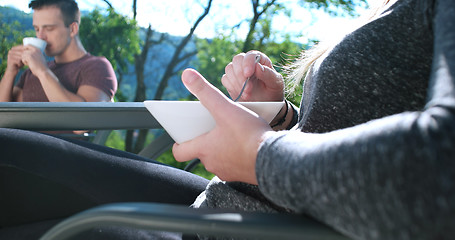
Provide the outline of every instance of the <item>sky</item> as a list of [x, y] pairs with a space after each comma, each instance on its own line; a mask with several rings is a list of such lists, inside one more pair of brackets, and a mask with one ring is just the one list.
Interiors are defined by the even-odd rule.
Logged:
[[[186, 35], [197, 18], [202, 14], [206, 1], [194, 0], [168, 0], [164, 1], [150, 0], [137, 0], [138, 7], [137, 18], [139, 25], [146, 27], [150, 24], [154, 30], [180, 36]], [[297, 0], [284, 0], [280, 2], [284, 2], [292, 12], [292, 20], [283, 15], [279, 15], [274, 18], [272, 27], [276, 31], [283, 31], [298, 36], [294, 40], [301, 43], [307, 43], [308, 39], [329, 40], [345, 32], [352, 18], [348, 17], [332, 17], [322, 11], [316, 10], [309, 11], [296, 5]], [[238, 24], [244, 19], [252, 18], [251, 1], [245, 0], [232, 0], [226, 1], [218, 0], [214, 0], [209, 14], [200, 24], [196, 30], [195, 35], [202, 38], [211, 38], [221, 29], [228, 29]], [[110, 0], [109, 2], [113, 5], [114, 9], [124, 15], [132, 17], [132, 0]], [[29, 0], [0, 0], [0, 6], [11, 6], [28, 13], [32, 11], [28, 7]], [[108, 6], [103, 0], [77, 0], [80, 10], [92, 10], [97, 6], [104, 9]], [[246, 36], [248, 29], [248, 24], [244, 22], [239, 28], [238, 35], [242, 39]]]

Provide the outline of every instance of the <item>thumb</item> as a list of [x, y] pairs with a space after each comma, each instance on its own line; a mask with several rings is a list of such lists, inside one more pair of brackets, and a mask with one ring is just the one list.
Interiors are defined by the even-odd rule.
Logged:
[[[222, 118], [223, 111], [219, 109], [223, 104], [223, 102], [229, 100], [221, 92], [207, 81], [200, 73], [193, 69], [185, 69], [182, 74], [182, 81], [185, 86], [191, 93], [197, 97], [200, 101], [208, 110], [215, 119], [216, 122], [218, 116]], [[199, 157], [200, 148], [201, 146], [200, 142], [202, 135], [199, 138], [193, 139], [181, 144], [174, 144], [172, 151], [175, 158], [178, 162], [188, 161], [195, 158]]]

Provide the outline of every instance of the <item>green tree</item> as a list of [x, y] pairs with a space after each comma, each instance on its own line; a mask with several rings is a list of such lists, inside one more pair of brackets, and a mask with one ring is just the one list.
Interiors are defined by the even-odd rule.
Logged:
[[[164, 73], [160, 79], [158, 87], [154, 97], [152, 98], [157, 100], [161, 99], [171, 77], [177, 74], [182, 69], [176, 69], [179, 63], [181, 63], [196, 54], [196, 52], [185, 52], [185, 48], [192, 38], [196, 29], [199, 25], [202, 20], [208, 15], [212, 5], [212, 0], [208, 0], [201, 14], [192, 26], [187, 35], [176, 45], [175, 50], [170, 60], [165, 69]], [[127, 150], [131, 151], [136, 152], [143, 148], [148, 134], [148, 130], [140, 130], [137, 138], [135, 144], [134, 148], [130, 147], [132, 143], [132, 136], [133, 134], [130, 130], [127, 134], [126, 142]], [[145, 91], [145, 84], [142, 85], [143, 89], [138, 89], [142, 84], [138, 82], [136, 94], [135, 101], [142, 101], [146, 100]], [[142, 70], [138, 72], [136, 69], [136, 74], [143, 74], [143, 68], [139, 68]], [[134, 6], [136, 6], [136, 1], [134, 1]], [[152, 26], [149, 26], [150, 31]]]
[[[243, 53], [253, 49], [252, 47], [254, 43], [256, 27], [261, 17], [267, 13], [271, 14], [270, 15], [269, 19], [280, 11], [284, 8], [278, 2], [277, 4], [277, 0], [266, 0], [262, 5], [260, 0], [251, 0], [252, 6], [253, 16], [249, 22], [249, 30], [243, 45]], [[264, 28], [263, 32], [266, 37], [267, 35], [266, 31], [270, 29], [270, 25]], [[274, 8], [273, 11], [268, 11], [270, 8]], [[263, 22], [266, 23], [268, 22]]]
[[[17, 20], [12, 23], [13, 24], [1, 21], [0, 26], [0, 76], [2, 76], [6, 69], [7, 65], [7, 59], [9, 50], [14, 46], [22, 44], [22, 38], [29, 36], [34, 36], [34, 30], [20, 31], [24, 28]], [[0, 19], [4, 19], [2, 15], [0, 15]]]
[[[103, 10], [97, 9], [82, 17], [82, 22], [80, 30], [81, 40], [87, 51], [94, 55], [105, 56], [111, 63], [118, 77], [119, 85], [121, 84], [123, 74], [128, 70], [128, 65], [134, 62], [134, 57], [140, 50], [140, 40], [138, 32], [139, 28], [136, 21], [127, 17], [117, 13], [112, 8], [108, 8], [104, 13]], [[116, 96], [119, 101], [123, 100], [121, 93], [117, 92]]]
[[177, 73], [176, 68], [178, 64], [187, 59], [198, 53], [196, 52], [192, 52], [188, 53], [184, 52], [185, 46], [189, 43], [193, 36], [196, 29], [204, 18], [209, 14], [212, 4], [212, 0], [208, 0], [203, 12], [201, 14], [192, 26], [189, 32], [180, 42], [176, 47], [176, 49], [160, 81], [160, 83], [153, 99], [157, 100], [161, 99], [165, 89], [171, 76], [175, 75]]
[[359, 6], [366, 7], [368, 6], [367, 0], [299, 0], [299, 4], [303, 7], [310, 9], [321, 9], [330, 14], [334, 16], [344, 15], [348, 15], [355, 16], [356, 14], [355, 8]]
[[219, 35], [212, 39], [196, 39], [197, 53], [197, 62], [194, 64], [197, 66], [197, 70], [210, 82], [218, 88], [222, 90], [226, 95], [227, 93], [226, 89], [222, 86], [221, 82], [221, 78], [224, 73], [226, 65], [231, 61], [233, 56], [241, 52], [241, 49], [243, 42], [235, 39], [232, 36], [235, 34], [229, 34], [225, 35], [221, 34], [217, 34]]

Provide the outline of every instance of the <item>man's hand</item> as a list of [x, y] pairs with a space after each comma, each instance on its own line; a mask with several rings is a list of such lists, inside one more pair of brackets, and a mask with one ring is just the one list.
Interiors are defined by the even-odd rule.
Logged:
[[[238, 54], [233, 58], [232, 62], [227, 65], [225, 69], [225, 73], [222, 78], [222, 83], [226, 88], [232, 98], [235, 99], [238, 95], [244, 83], [248, 77], [251, 77], [245, 88], [245, 89], [240, 99], [242, 101], [284, 101], [284, 84], [283, 77], [273, 68], [271, 60], [263, 53], [256, 51], [249, 51], [251, 52]], [[255, 60], [258, 55], [262, 58], [258, 64], [255, 63]]]
[[34, 75], [38, 77], [46, 71], [48, 70], [47, 64], [43, 54], [39, 49], [30, 45], [28, 45], [23, 47], [22, 60], [23, 64], [29, 66], [30, 69]]
[[183, 82], [190, 92], [194, 94], [209, 111], [216, 121], [216, 125], [213, 130], [205, 134], [194, 139], [181, 144], [174, 144], [173, 151], [176, 160], [181, 162], [199, 158], [205, 166], [207, 170], [217, 175], [220, 179], [228, 181], [240, 181], [253, 184], [257, 184], [255, 170], [255, 166], [258, 148], [267, 135], [274, 133], [265, 121], [256, 114], [240, 105], [233, 102], [217, 89], [209, 83], [195, 70], [188, 69], [183, 72], [182, 77]]
[[13, 73], [15, 76], [19, 71], [24, 65], [22, 61], [22, 55], [24, 51], [24, 46], [20, 45], [18, 46], [16, 46], [12, 47], [8, 53], [7, 66], [6, 71], [9, 72]]
[[14, 88], [14, 80], [17, 75], [19, 71], [24, 65], [22, 61], [22, 55], [24, 51], [24, 46], [20, 45], [21, 46], [15, 46], [10, 49], [8, 53], [7, 63], [7, 67], [0, 82], [0, 102], [16, 101], [20, 94], [21, 90], [17, 88]]

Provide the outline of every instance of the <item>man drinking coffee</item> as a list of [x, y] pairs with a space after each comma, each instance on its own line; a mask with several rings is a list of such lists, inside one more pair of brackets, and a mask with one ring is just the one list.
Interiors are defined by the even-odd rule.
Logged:
[[[55, 59], [47, 63], [41, 50], [31, 45], [14, 46], [8, 53], [7, 67], [0, 83], [0, 101], [49, 102], [83, 102], [112, 101], [117, 88], [117, 80], [111, 64], [106, 58], [93, 56], [84, 49], [79, 37], [80, 13], [77, 3], [73, 0], [32, 0], [28, 6], [33, 9], [33, 25], [37, 38], [44, 40], [47, 44], [44, 54]], [[14, 80], [23, 66], [28, 66], [27, 70], [22, 74], [18, 83], [14, 85]]]

